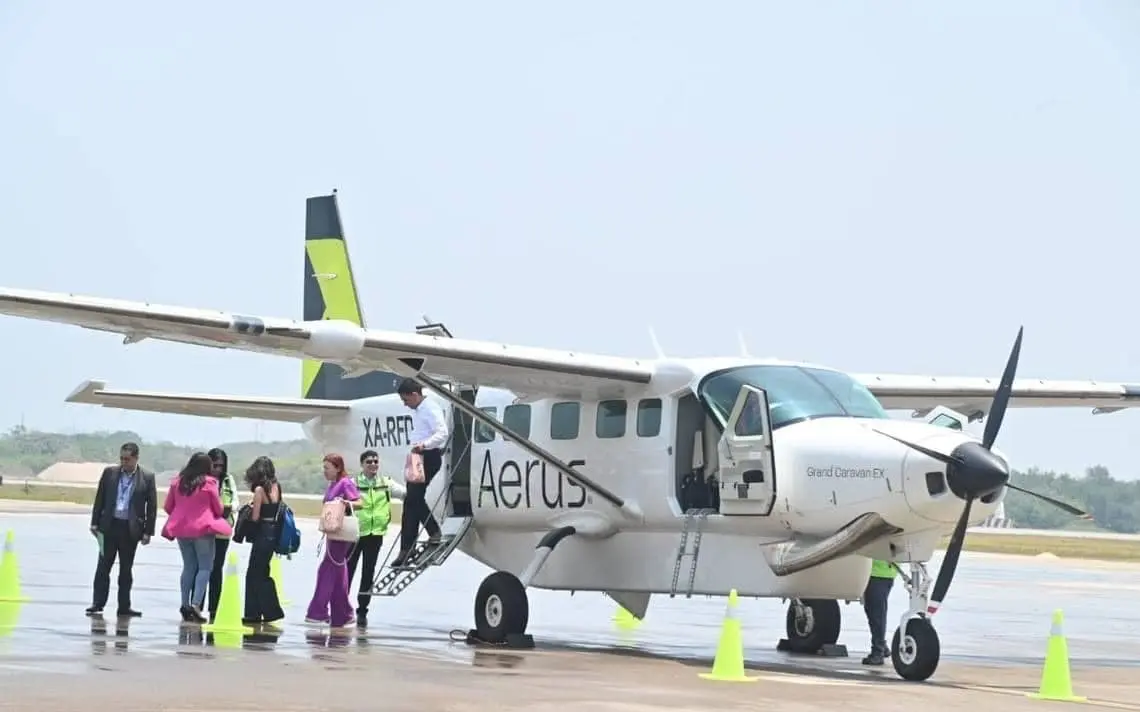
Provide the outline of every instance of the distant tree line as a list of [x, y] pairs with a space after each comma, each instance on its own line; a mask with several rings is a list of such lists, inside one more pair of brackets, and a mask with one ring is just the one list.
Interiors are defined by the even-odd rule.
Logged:
[[1024, 472], [1014, 471], [1011, 476], [1012, 483], [1030, 490], [1056, 498], [1084, 509], [1093, 517], [1093, 522], [1082, 522], [1060, 510], [1037, 499], [1012, 490], [1007, 492], [1005, 499], [1006, 516], [1018, 527], [1046, 529], [1066, 528], [1070, 529], [1097, 528], [1122, 533], [1140, 533], [1140, 481], [1125, 481], [1114, 479], [1106, 468], [1098, 465], [1086, 469], [1084, 477], [1074, 477], [1069, 474], [1043, 471], [1034, 468]]
[[246, 467], [258, 456], [266, 455], [273, 459], [284, 491], [300, 493], [320, 493], [324, 491], [324, 482], [321, 472], [322, 453], [313, 443], [304, 439], [272, 442], [240, 442], [181, 445], [163, 441], [149, 441], [130, 431], [66, 434], [35, 431], [16, 426], [0, 437], [0, 474], [9, 480], [33, 477], [57, 462], [90, 462], [117, 463], [120, 445], [131, 440], [140, 444], [142, 465], [158, 473], [176, 471], [182, 468], [193, 452], [220, 447], [228, 453], [231, 471], [240, 483]]
[[[240, 478], [246, 467], [258, 456], [267, 455], [273, 459], [284, 490], [300, 493], [321, 493], [325, 487], [321, 472], [321, 452], [312, 442], [303, 439], [264, 443], [247, 441], [216, 444], [180, 445], [163, 441], [148, 441], [131, 431], [66, 434], [35, 431], [17, 426], [0, 437], [0, 474], [12, 479], [33, 477], [57, 462], [117, 462], [119, 446], [126, 441], [139, 442], [142, 448], [141, 458], [144, 465], [157, 472], [178, 471], [193, 452], [217, 446], [227, 450], [233, 473]], [[1034, 469], [1011, 474], [1012, 483], [1081, 507], [1093, 515], [1094, 523], [1084, 523], [1054, 507], [1012, 490], [1005, 497], [1006, 516], [1018, 527], [1048, 529], [1093, 527], [1121, 533], [1140, 533], [1140, 482], [1115, 480], [1104, 466], [1095, 466], [1087, 469], [1083, 477]]]

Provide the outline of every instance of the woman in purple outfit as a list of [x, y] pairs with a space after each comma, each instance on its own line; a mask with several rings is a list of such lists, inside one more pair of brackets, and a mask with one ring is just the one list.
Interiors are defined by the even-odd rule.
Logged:
[[[354, 624], [353, 607], [350, 600], [347, 565], [354, 543], [335, 541], [325, 538], [324, 551], [317, 573], [316, 588], [306, 615], [306, 623], [330, 624], [334, 628], [343, 628]], [[323, 461], [324, 476], [329, 482], [324, 498], [324, 503], [339, 499], [345, 501], [346, 517], [352, 514], [352, 503], [359, 502], [361, 496], [354, 482], [347, 474], [343, 458], [338, 454], [328, 454]]]

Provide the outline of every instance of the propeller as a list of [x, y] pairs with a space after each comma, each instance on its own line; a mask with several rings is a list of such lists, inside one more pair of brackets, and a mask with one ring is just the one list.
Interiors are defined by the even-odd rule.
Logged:
[[944, 599], [954, 576], [963, 546], [973, 500], [998, 492], [1003, 486], [1032, 496], [1082, 518], [1089, 518], [1088, 514], [1073, 506], [1038, 493], [1008, 483], [1010, 472], [1007, 463], [991, 451], [1000, 430], [1011, 395], [1021, 349], [1023, 330], [1021, 326], [994, 396], [981, 443], [972, 441], [960, 444], [948, 455], [907, 441], [880, 431], [877, 432], [946, 465], [947, 485], [955, 495], [965, 500], [965, 505], [952, 535], [930, 597], [928, 613], [935, 613]]

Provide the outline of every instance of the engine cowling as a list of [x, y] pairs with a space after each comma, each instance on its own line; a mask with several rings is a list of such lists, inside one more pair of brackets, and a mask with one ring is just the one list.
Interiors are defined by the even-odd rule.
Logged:
[[365, 342], [365, 331], [357, 325], [345, 320], [324, 320], [320, 321], [305, 322], [305, 327], [310, 334], [302, 349], [305, 354], [323, 361], [347, 361], [359, 355]]

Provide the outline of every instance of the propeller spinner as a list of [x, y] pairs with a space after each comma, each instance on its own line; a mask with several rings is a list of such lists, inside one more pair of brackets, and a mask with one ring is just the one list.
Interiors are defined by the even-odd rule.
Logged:
[[953, 533], [931, 593], [928, 613], [934, 614], [944, 599], [955, 573], [963, 545], [973, 500], [998, 492], [1003, 486], [1035, 497], [1082, 518], [1088, 518], [1087, 513], [1061, 501], [1009, 484], [1010, 471], [1007, 463], [991, 451], [1002, 424], [1012, 391], [1021, 349], [1023, 328], [1020, 328], [992, 403], [981, 443], [970, 441], [957, 446], [949, 455], [915, 444], [880, 431], [875, 431], [946, 465], [946, 483], [954, 494], [965, 500], [965, 505]]

